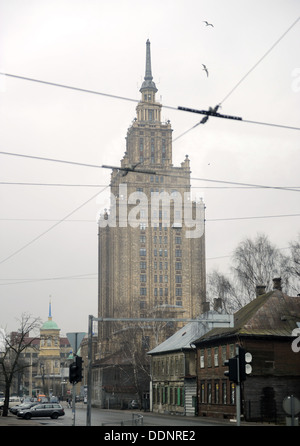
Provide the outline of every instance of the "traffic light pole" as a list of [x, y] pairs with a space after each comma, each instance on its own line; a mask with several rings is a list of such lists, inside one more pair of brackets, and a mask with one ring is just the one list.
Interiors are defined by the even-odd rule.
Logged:
[[94, 317], [91, 315], [89, 315], [88, 332], [88, 361], [87, 382], [87, 413], [86, 424], [87, 426], [91, 426], [91, 411], [92, 389], [92, 337], [93, 323]]
[[75, 426], [75, 407], [76, 391], [76, 387], [74, 386], [76, 386], [73, 382], [72, 389], [72, 426]]
[[[76, 389], [75, 384], [73, 381], [72, 392], [72, 426], [75, 426], [75, 407], [76, 393]], [[75, 359], [77, 352], [78, 347], [77, 346], [77, 332], [75, 335], [75, 343], [73, 357]]]
[[234, 327], [233, 317], [232, 315], [228, 315], [221, 316], [221, 318], [217, 320], [215, 319], [201, 318], [197, 319], [175, 318], [106, 318], [100, 317], [97, 318], [92, 315], [89, 315], [88, 324], [88, 359], [87, 382], [87, 401], [86, 422], [86, 426], [91, 426], [91, 417], [92, 395], [92, 347], [93, 325], [93, 321], [103, 322], [112, 321], [135, 322], [196, 322], [194, 323], [201, 322], [211, 323], [213, 328], [214, 321], [220, 325], [220, 322], [231, 327]]
[[236, 348], [237, 366], [237, 374], [236, 393], [236, 416], [237, 426], [240, 426], [241, 410], [241, 397], [240, 399], [241, 394], [241, 390], [240, 373], [240, 362], [239, 347], [237, 344]]

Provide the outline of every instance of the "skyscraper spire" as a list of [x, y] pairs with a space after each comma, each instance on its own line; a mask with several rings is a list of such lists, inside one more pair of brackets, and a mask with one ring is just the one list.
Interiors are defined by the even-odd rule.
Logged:
[[156, 92], [158, 91], [154, 82], [153, 81], [151, 66], [151, 60], [150, 43], [149, 38], [146, 43], [146, 65], [144, 81], [141, 87], [140, 91], [148, 90], [150, 89], [155, 91]]
[[48, 319], [49, 321], [52, 320], [51, 307], [51, 294], [49, 297], [49, 312]]
[[151, 64], [151, 58], [150, 47], [150, 43], [149, 38], [146, 43], [146, 63], [145, 80], [151, 80], [153, 79], [152, 75]]

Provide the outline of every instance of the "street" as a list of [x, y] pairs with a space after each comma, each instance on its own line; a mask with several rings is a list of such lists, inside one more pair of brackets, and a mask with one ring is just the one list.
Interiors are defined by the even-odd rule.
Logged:
[[[151, 412], [146, 412], [130, 410], [112, 410], [92, 408], [91, 415], [91, 426], [103, 426], [107, 427], [120, 426], [142, 426], [146, 427], [150, 426], [157, 427], [178, 426], [182, 427], [217, 426], [235, 426], [236, 423], [228, 420], [208, 418], [198, 417], [189, 417], [172, 415], [158, 414]], [[67, 407], [65, 403], [63, 403], [65, 410], [65, 416], [54, 420], [46, 418], [31, 419], [45, 426], [73, 426], [72, 409]], [[75, 426], [86, 426], [86, 410], [87, 406], [82, 403], [76, 403], [75, 418]], [[262, 425], [259, 423], [242, 423], [246, 425]]]

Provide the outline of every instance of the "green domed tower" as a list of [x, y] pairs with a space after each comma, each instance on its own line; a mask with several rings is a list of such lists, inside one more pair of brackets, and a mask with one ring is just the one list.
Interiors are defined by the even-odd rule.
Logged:
[[42, 385], [45, 393], [45, 388], [49, 388], [47, 394], [52, 387], [52, 392], [55, 396], [56, 393], [54, 388], [56, 381], [60, 379], [60, 329], [56, 323], [52, 320], [51, 307], [51, 300], [49, 303], [49, 312], [48, 319], [42, 326], [40, 330], [40, 340], [39, 363], [39, 372], [41, 375], [43, 383]]

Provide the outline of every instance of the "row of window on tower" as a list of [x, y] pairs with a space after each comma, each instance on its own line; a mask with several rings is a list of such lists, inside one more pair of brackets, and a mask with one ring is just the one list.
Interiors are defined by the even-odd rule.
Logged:
[[156, 122], [160, 121], [160, 110], [155, 108], [155, 109], [150, 108], [148, 109], [141, 108], [143, 109], [139, 109], [137, 113], [139, 122], [140, 121], [149, 121], [151, 122], [156, 121]]
[[[155, 150], [155, 142], [154, 138], [151, 138], [150, 145], [150, 160], [152, 165], [156, 162], [160, 162], [161, 160], [162, 164], [164, 164], [166, 159], [166, 140], [163, 138], [161, 141], [161, 150], [159, 154], [159, 152]], [[146, 159], [145, 157], [144, 142], [144, 138], [140, 138], [139, 148], [140, 152], [140, 162], [142, 162]]]
[[[153, 265], [155, 270], [159, 269], [160, 270], [164, 270], [162, 269], [168, 270], [168, 262], [164, 262], [160, 261], [161, 262], [154, 261]], [[182, 262], [175, 262], [175, 268], [176, 272], [178, 270], [180, 271], [182, 268]], [[142, 261], [141, 260], [140, 265], [141, 270], [146, 270], [147, 266], [147, 262], [146, 261]]]
[[[169, 262], [164, 259], [168, 258], [168, 248], [157, 248], [156, 244], [168, 243], [168, 236], [160, 236], [154, 235], [153, 239], [154, 245], [152, 252], [154, 257], [153, 266], [154, 275], [153, 276], [153, 293], [155, 304], [159, 304], [168, 303], [169, 293], [169, 289], [167, 285], [169, 282], [168, 270], [169, 272]], [[181, 236], [176, 235], [175, 240], [176, 245], [175, 254], [177, 260], [175, 263], [175, 286], [176, 306], [182, 306], [182, 277], [181, 273], [182, 269], [182, 262], [179, 260], [182, 256], [182, 250], [177, 247], [181, 245]], [[140, 262], [140, 267], [141, 271], [140, 276], [140, 297], [141, 295], [140, 308], [142, 309], [146, 309], [146, 302], [143, 298], [147, 297], [147, 273], [146, 275], [147, 263], [142, 257], [147, 257], [147, 248], [143, 246], [140, 249], [140, 255], [142, 258]], [[146, 236], [141, 234], [140, 239], [141, 244], [146, 244]]]
[[[168, 257], [168, 249], [166, 249], [158, 248], [160, 249], [154, 248], [153, 251], [154, 256], [157, 257]], [[146, 257], [147, 253], [147, 249], [143, 247], [144, 248], [140, 248], [140, 256], [142, 257]], [[180, 249], [175, 249], [175, 257], [182, 257], [182, 250]]]

